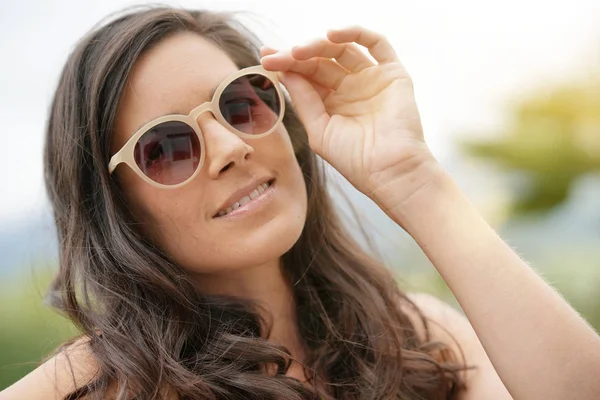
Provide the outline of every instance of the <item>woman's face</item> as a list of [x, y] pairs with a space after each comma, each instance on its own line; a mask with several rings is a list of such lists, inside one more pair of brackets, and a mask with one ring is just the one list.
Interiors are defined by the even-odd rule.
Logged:
[[[204, 137], [205, 162], [195, 179], [183, 186], [175, 189], [159, 189], [145, 182], [123, 163], [115, 171], [129, 204], [146, 233], [181, 266], [191, 272], [207, 273], [228, 272], [236, 269], [258, 266], [278, 260], [298, 239], [305, 223], [307, 203], [305, 182], [294, 154], [288, 133], [282, 123], [271, 135], [258, 139], [244, 140], [217, 122], [211, 113], [205, 112], [197, 118]], [[116, 125], [116, 134], [111, 143], [112, 154], [120, 149], [139, 127], [153, 119], [168, 114], [188, 114], [193, 108], [209, 100], [210, 93], [225, 78], [239, 69], [224, 52], [202, 37], [191, 33], [182, 33], [167, 38], [145, 53], [135, 64], [119, 106]], [[251, 193], [258, 185], [267, 181], [273, 182], [268, 189], [249, 203], [228, 215], [218, 216], [220, 211]]]

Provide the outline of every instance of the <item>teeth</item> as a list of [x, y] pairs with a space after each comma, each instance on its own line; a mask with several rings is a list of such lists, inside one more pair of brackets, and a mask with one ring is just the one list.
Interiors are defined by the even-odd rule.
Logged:
[[248, 196], [246, 196], [242, 198], [239, 202], [240, 206], [243, 206], [247, 204], [251, 201], [251, 198]]
[[247, 204], [252, 200], [264, 193], [266, 189], [270, 186], [268, 182], [260, 185], [247, 196], [245, 196], [232, 205], [226, 209], [218, 212], [217, 216], [223, 216], [228, 214], [232, 211], [238, 208]]

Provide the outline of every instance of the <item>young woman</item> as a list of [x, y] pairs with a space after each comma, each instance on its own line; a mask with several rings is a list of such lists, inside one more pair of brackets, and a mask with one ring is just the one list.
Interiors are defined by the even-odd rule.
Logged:
[[[600, 399], [600, 338], [578, 314], [494, 233], [435, 159], [425, 143], [411, 80], [388, 41], [380, 35], [360, 27], [329, 31], [326, 38], [282, 52], [259, 46], [255, 38], [228, 14], [159, 7], [132, 10], [93, 30], [78, 43], [65, 65], [50, 111], [45, 150], [45, 176], [59, 235], [61, 268], [48, 296], [83, 332], [30, 374], [0, 394], [1, 399], [389, 399]], [[468, 318], [431, 296], [401, 293], [388, 270], [366, 255], [342, 228], [315, 154], [327, 161], [412, 235], [449, 285]], [[281, 84], [287, 89], [292, 104], [287, 103]], [[373, 58], [360, 51], [364, 45]]]

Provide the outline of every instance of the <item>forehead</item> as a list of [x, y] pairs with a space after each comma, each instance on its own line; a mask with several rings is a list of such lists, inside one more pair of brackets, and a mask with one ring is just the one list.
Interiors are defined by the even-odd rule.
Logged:
[[151, 120], [170, 113], [186, 114], [192, 109], [201, 103], [209, 100], [210, 93], [225, 78], [239, 69], [223, 51], [206, 39], [196, 34], [187, 32], [176, 34], [163, 40], [147, 51], [138, 59], [133, 67], [120, 102], [116, 121], [117, 141], [121, 145], [140, 127]]

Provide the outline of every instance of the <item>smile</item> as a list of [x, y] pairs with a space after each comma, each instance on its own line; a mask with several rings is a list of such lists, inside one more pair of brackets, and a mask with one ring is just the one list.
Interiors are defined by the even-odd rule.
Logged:
[[228, 215], [241, 207], [243, 207], [252, 202], [263, 194], [271, 186], [273, 181], [272, 180], [267, 182], [260, 184], [249, 193], [249, 194], [242, 197], [232, 203], [227, 207], [221, 210], [217, 213], [215, 217], [222, 217]]

